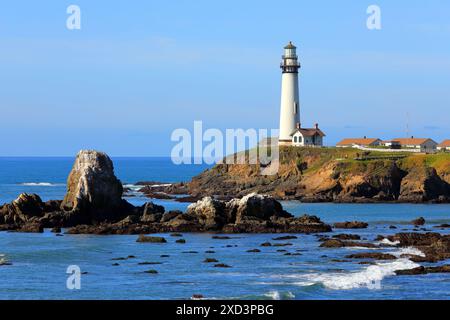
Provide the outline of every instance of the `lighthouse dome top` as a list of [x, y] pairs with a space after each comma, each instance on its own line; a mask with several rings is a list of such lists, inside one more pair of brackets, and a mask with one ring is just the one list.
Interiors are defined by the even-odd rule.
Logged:
[[296, 49], [296, 47], [290, 40], [289, 43], [283, 48], [286, 49]]

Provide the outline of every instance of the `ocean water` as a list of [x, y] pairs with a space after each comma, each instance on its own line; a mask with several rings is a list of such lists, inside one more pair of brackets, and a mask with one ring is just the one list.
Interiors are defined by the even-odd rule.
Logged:
[[[413, 248], [398, 249], [390, 246], [377, 251], [390, 252], [399, 259], [369, 265], [357, 263], [360, 261], [338, 262], [332, 260], [345, 260], [345, 255], [374, 249], [354, 248], [332, 249], [320, 248], [316, 235], [297, 235], [297, 239], [286, 241], [293, 245], [282, 247], [260, 247], [263, 242], [281, 242], [272, 240], [276, 235], [266, 234], [246, 235], [233, 235], [227, 240], [212, 240], [212, 234], [183, 234], [186, 244], [177, 244], [169, 234], [160, 234], [169, 241], [164, 244], [145, 244], [136, 242], [136, 236], [65, 235], [59, 238], [47, 230], [42, 234], [31, 234], [0, 232], [0, 261], [7, 261], [12, 264], [0, 266], [0, 299], [188, 299], [197, 293], [211, 299], [450, 299], [450, 276], [445, 274], [395, 277], [394, 270], [412, 268], [419, 265], [399, 257], [403, 253], [421, 253]], [[388, 235], [413, 229], [409, 221], [420, 216], [428, 220], [425, 228], [443, 233], [450, 232], [433, 228], [437, 224], [450, 223], [450, 205], [370, 204], [304, 204], [293, 201], [283, 203], [286, 210], [296, 215], [305, 213], [317, 215], [325, 222], [356, 220], [369, 222], [369, 228], [362, 230], [341, 230], [334, 233], [355, 233], [372, 242], [378, 234]], [[0, 203], [11, 202], [20, 192], [37, 193], [44, 199], [62, 199], [65, 192], [65, 182], [74, 158], [0, 158]], [[131, 186], [139, 180], [171, 182], [188, 180], [208, 166], [175, 166], [166, 158], [114, 158], [116, 173], [123, 183]], [[73, 264], [82, 270], [80, 290], [67, 289], [67, 268]], [[154, 200], [168, 209], [185, 209], [188, 204], [164, 200]], [[216, 268], [213, 263], [204, 263], [205, 258], [213, 258], [232, 267]], [[127, 199], [134, 204], [141, 204], [149, 200], [137, 194]], [[150, 269], [157, 270], [157, 274], [144, 273]], [[259, 254], [246, 251], [259, 248]], [[389, 225], [396, 225], [398, 229], [389, 229]], [[143, 265], [143, 261], [156, 264]], [[130, 256], [135, 258], [118, 260]]]

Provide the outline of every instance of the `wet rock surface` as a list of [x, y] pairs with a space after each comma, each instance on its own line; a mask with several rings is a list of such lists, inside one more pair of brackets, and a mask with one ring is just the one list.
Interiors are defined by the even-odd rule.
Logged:
[[368, 224], [364, 222], [354, 221], [351, 222], [347, 221], [348, 222], [343, 222], [335, 223], [334, 226], [335, 228], [340, 229], [363, 229], [368, 227]]
[[361, 242], [342, 240], [336, 239], [324, 239], [324, 240], [320, 246], [320, 247], [327, 248], [334, 248], [353, 247], [357, 247], [374, 248], [378, 248], [378, 246], [374, 244]]
[[434, 273], [450, 273], [450, 265], [445, 265], [441, 266], [431, 267], [426, 267], [422, 266], [412, 269], [399, 270], [395, 271], [396, 275], [420, 275]]
[[392, 255], [393, 254], [374, 252], [363, 252], [365, 253], [360, 253], [348, 255], [344, 258], [351, 259], [366, 259], [385, 260], [395, 260], [396, 258], [396, 256]]

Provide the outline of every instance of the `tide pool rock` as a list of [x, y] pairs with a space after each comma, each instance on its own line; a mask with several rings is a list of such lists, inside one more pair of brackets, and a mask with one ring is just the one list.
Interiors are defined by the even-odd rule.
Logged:
[[34, 194], [21, 193], [15, 201], [14, 199], [11, 203], [3, 205], [0, 209], [0, 224], [13, 224], [20, 225], [34, 220], [35, 221], [43, 216], [46, 208], [40, 197]]

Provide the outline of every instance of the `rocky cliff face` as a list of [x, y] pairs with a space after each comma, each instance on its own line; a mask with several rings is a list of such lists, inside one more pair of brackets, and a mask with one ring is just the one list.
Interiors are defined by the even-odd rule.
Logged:
[[78, 153], [74, 164], [67, 181], [67, 192], [61, 206], [64, 211], [70, 211], [76, 213], [83, 213], [85, 219], [94, 221], [113, 220], [119, 217], [122, 211], [126, 211], [126, 203], [122, 199], [123, 188], [121, 182], [117, 179], [115, 175], [112, 161], [106, 154], [98, 151], [83, 150]]
[[241, 197], [252, 192], [269, 194], [278, 199], [298, 199], [303, 201], [316, 202], [323, 201], [332, 202], [364, 202], [387, 201], [420, 202], [428, 201], [443, 202], [450, 202], [450, 186], [448, 178], [450, 174], [450, 154], [434, 155], [410, 155], [403, 159], [391, 160], [385, 160], [380, 152], [378, 159], [375, 155], [369, 160], [360, 161], [354, 160], [357, 151], [353, 149], [319, 149], [281, 148], [280, 153], [280, 166], [277, 176], [261, 176], [259, 165], [218, 165], [192, 179], [188, 186], [191, 194], [195, 196], [215, 195], [225, 197]]

